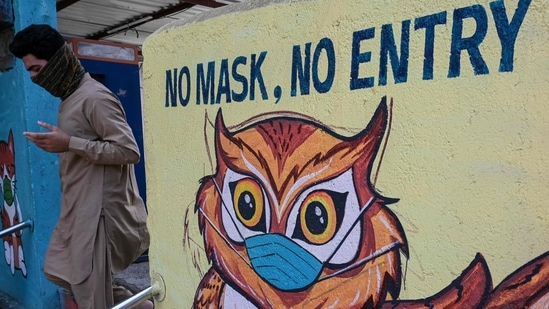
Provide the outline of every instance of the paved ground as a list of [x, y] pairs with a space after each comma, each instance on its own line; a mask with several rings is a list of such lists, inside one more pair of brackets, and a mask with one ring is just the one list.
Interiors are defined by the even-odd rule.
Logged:
[[[123, 272], [115, 276], [114, 279], [115, 284], [124, 286], [130, 290], [134, 293], [139, 292], [149, 287], [150, 285], [149, 264], [147, 259], [140, 259], [145, 261], [135, 263], [131, 265]], [[22, 307], [17, 301], [12, 298], [0, 292], [0, 309], [30, 309]]]
[[139, 292], [151, 286], [150, 280], [149, 269], [149, 264], [147, 260], [143, 262], [134, 263], [123, 272], [115, 276], [114, 279], [115, 284], [124, 286], [129, 289], [134, 293]]
[[0, 309], [27, 309], [23, 307], [19, 304], [19, 303], [9, 296], [2, 293], [0, 293]]

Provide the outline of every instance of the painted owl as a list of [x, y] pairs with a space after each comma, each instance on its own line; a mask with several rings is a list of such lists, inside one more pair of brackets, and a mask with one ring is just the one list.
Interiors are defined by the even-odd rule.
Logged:
[[207, 256], [212, 266], [201, 281], [195, 295], [194, 308], [377, 308], [384, 300], [398, 298], [401, 284], [401, 251], [407, 256], [408, 250], [405, 234], [399, 221], [386, 205], [397, 201], [382, 196], [375, 190], [371, 177], [375, 158], [388, 125], [388, 108], [384, 97], [366, 128], [352, 137], [341, 136], [315, 121], [302, 117], [271, 115], [265, 119], [231, 132], [226, 128], [220, 110], [215, 121], [215, 147], [217, 166], [215, 174], [202, 179], [196, 200], [196, 210]]

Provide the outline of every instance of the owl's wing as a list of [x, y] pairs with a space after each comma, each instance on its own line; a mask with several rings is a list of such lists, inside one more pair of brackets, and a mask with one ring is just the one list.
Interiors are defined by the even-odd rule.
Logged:
[[463, 271], [461, 275], [448, 286], [440, 292], [435, 295], [425, 299], [415, 300], [400, 300], [388, 302], [382, 305], [382, 309], [401, 309], [438, 308], [449, 308], [453, 309], [470, 308], [477, 308], [486, 297], [492, 288], [491, 277], [486, 263], [482, 255], [478, 254], [468, 267]]
[[398, 309], [405, 308], [409, 309], [430, 308], [449, 308], [453, 309], [464, 308], [481, 308], [485, 309], [506, 308], [510, 305], [514, 308], [549, 308], [549, 252], [546, 252], [523, 266], [504, 279], [496, 288], [492, 290], [491, 277], [486, 262], [480, 253], [467, 269], [451, 284], [447, 288], [435, 295], [426, 299], [397, 301], [388, 302], [383, 305], [382, 309]]
[[216, 271], [212, 267], [208, 272], [201, 281], [196, 293], [194, 302], [193, 309], [213, 309], [220, 308], [220, 302], [222, 298], [224, 290], [225, 283]]
[[515, 308], [549, 308], [549, 251], [534, 259], [517, 270], [502, 281], [493, 291], [490, 295], [486, 304], [483, 308], [502, 308], [506, 305], [511, 305]]

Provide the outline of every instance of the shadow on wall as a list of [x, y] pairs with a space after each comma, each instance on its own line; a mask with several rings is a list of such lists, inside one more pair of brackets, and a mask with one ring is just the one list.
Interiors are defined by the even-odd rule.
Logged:
[[11, 1], [2, 1], [0, 4], [0, 72], [4, 72], [9, 70], [13, 68], [15, 61], [14, 56], [9, 52], [8, 47], [9, 43], [12, 42], [14, 36], [13, 13]]

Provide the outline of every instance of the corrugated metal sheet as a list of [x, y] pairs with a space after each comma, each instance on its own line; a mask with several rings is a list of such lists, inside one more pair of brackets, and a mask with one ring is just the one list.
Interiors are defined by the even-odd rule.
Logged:
[[[150, 15], [187, 2], [187, 1], [162, 0], [79, 0], [58, 11], [58, 29], [64, 36], [71, 37], [88, 38], [95, 35], [101, 36], [100, 40], [104, 40], [141, 46], [147, 36], [163, 26], [173, 21], [187, 18], [215, 8], [203, 5], [195, 5], [189, 8], [155, 19]], [[218, 0], [214, 1], [204, 0], [204, 4], [215, 2], [228, 5], [241, 2], [246, 0]], [[57, 5], [67, 4], [67, 0], [57, 0]], [[201, 2], [199, 1], [188, 1], [189, 2]]]

